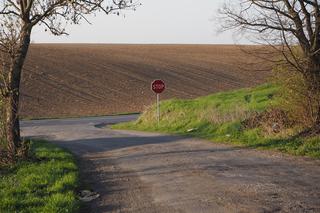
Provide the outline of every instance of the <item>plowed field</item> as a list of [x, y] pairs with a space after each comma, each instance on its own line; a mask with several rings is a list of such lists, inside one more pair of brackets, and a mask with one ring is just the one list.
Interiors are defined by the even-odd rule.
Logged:
[[[100, 115], [129, 112], [140, 112], [147, 106], [154, 102], [155, 96], [150, 89], [150, 84], [153, 79], [161, 78], [167, 83], [167, 89], [160, 98], [166, 99], [171, 98], [192, 98], [216, 92], [257, 85], [265, 81], [270, 74], [270, 68], [251, 55], [245, 54], [239, 47], [223, 45], [131, 45], [65, 44], [32, 44], [23, 73], [21, 104], [21, 117], [52, 117], [69, 116]], [[257, 47], [247, 46], [251, 50]]]

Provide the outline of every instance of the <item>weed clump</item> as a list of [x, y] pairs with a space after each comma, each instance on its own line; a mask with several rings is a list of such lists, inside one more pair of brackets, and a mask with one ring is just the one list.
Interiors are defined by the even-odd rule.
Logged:
[[290, 118], [287, 112], [281, 109], [276, 108], [272, 108], [266, 110], [262, 112], [254, 112], [250, 117], [246, 119], [241, 122], [241, 127], [244, 129], [251, 129], [260, 128], [266, 132], [269, 133], [280, 133], [280, 131], [288, 128], [292, 128], [294, 123]]

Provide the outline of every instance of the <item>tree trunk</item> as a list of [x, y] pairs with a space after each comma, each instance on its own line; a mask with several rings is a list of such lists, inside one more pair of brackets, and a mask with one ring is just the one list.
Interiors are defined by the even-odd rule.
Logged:
[[12, 63], [8, 79], [9, 88], [8, 89], [8, 94], [5, 100], [5, 123], [6, 137], [8, 145], [8, 149], [11, 157], [15, 158], [21, 146], [20, 130], [19, 115], [19, 105], [20, 89], [20, 85], [22, 70], [24, 63], [28, 50], [30, 44], [31, 32], [31, 26], [24, 25], [21, 32], [20, 42], [16, 53], [14, 58], [12, 58]]
[[316, 128], [319, 128], [320, 130], [320, 103], [317, 110], [317, 116], [315, 124]]
[[311, 88], [311, 92], [313, 93], [314, 97], [315, 107], [314, 122], [310, 130], [311, 135], [319, 135], [320, 133], [320, 57], [318, 56], [313, 58], [312, 59], [310, 77], [309, 83]]
[[14, 93], [9, 95], [10, 96], [6, 98], [5, 109], [5, 118], [6, 116], [5, 125], [6, 138], [8, 145], [8, 150], [12, 159], [16, 155], [17, 151], [21, 145], [20, 132], [20, 128], [18, 111], [19, 103], [19, 95], [16, 93]]
[[320, 106], [318, 109], [318, 114], [316, 122], [317, 123], [315, 124], [320, 126]]
[[314, 60], [315, 65], [314, 68], [315, 68], [314, 75], [315, 80], [314, 85], [315, 83], [315, 93], [317, 100], [318, 105], [317, 108], [317, 114], [316, 118], [315, 127], [319, 132], [320, 130], [320, 56], [316, 56]]

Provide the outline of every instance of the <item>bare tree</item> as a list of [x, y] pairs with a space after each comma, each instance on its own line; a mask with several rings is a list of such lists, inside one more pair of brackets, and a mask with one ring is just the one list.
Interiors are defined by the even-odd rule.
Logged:
[[19, 93], [21, 74], [25, 59], [27, 55], [30, 44], [32, 30], [37, 26], [42, 25], [54, 35], [61, 35], [66, 34], [65, 26], [69, 23], [78, 24], [83, 20], [88, 21], [88, 16], [95, 13], [100, 12], [107, 14], [119, 14], [121, 10], [128, 9], [134, 9], [140, 4], [132, 0], [2, 0], [0, 3], [0, 58], [1, 62], [0, 71], [0, 81], [1, 97], [4, 103], [4, 114], [5, 136], [11, 156], [14, 158], [21, 144], [19, 118]]
[[249, 33], [260, 42], [266, 43], [272, 46], [274, 50], [280, 51], [286, 64], [290, 66], [290, 70], [301, 73], [304, 79], [307, 83], [308, 88], [312, 93], [316, 94], [317, 106], [314, 123], [312, 129], [320, 132], [320, 0], [239, 0], [226, 3], [220, 11], [224, 23], [222, 27], [225, 30], [236, 29], [244, 33]]

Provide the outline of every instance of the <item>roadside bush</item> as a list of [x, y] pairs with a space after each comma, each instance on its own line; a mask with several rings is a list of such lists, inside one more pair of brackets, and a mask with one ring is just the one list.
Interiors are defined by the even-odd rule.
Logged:
[[270, 108], [262, 112], [256, 112], [254, 113], [249, 117], [241, 122], [241, 127], [244, 129], [251, 129], [260, 128], [266, 133], [270, 134], [279, 133], [284, 130], [293, 127], [294, 122], [290, 119], [287, 112], [281, 109], [274, 108]]
[[281, 108], [288, 112], [291, 120], [295, 121], [295, 124], [300, 126], [305, 129], [311, 127], [316, 121], [317, 115], [317, 111], [320, 105], [320, 91], [312, 91], [308, 89], [308, 84], [304, 77], [302, 73], [291, 71], [289, 67], [283, 66], [279, 66], [274, 69], [274, 78], [277, 84], [281, 85], [282, 89], [280, 91], [281, 100], [280, 105]]

